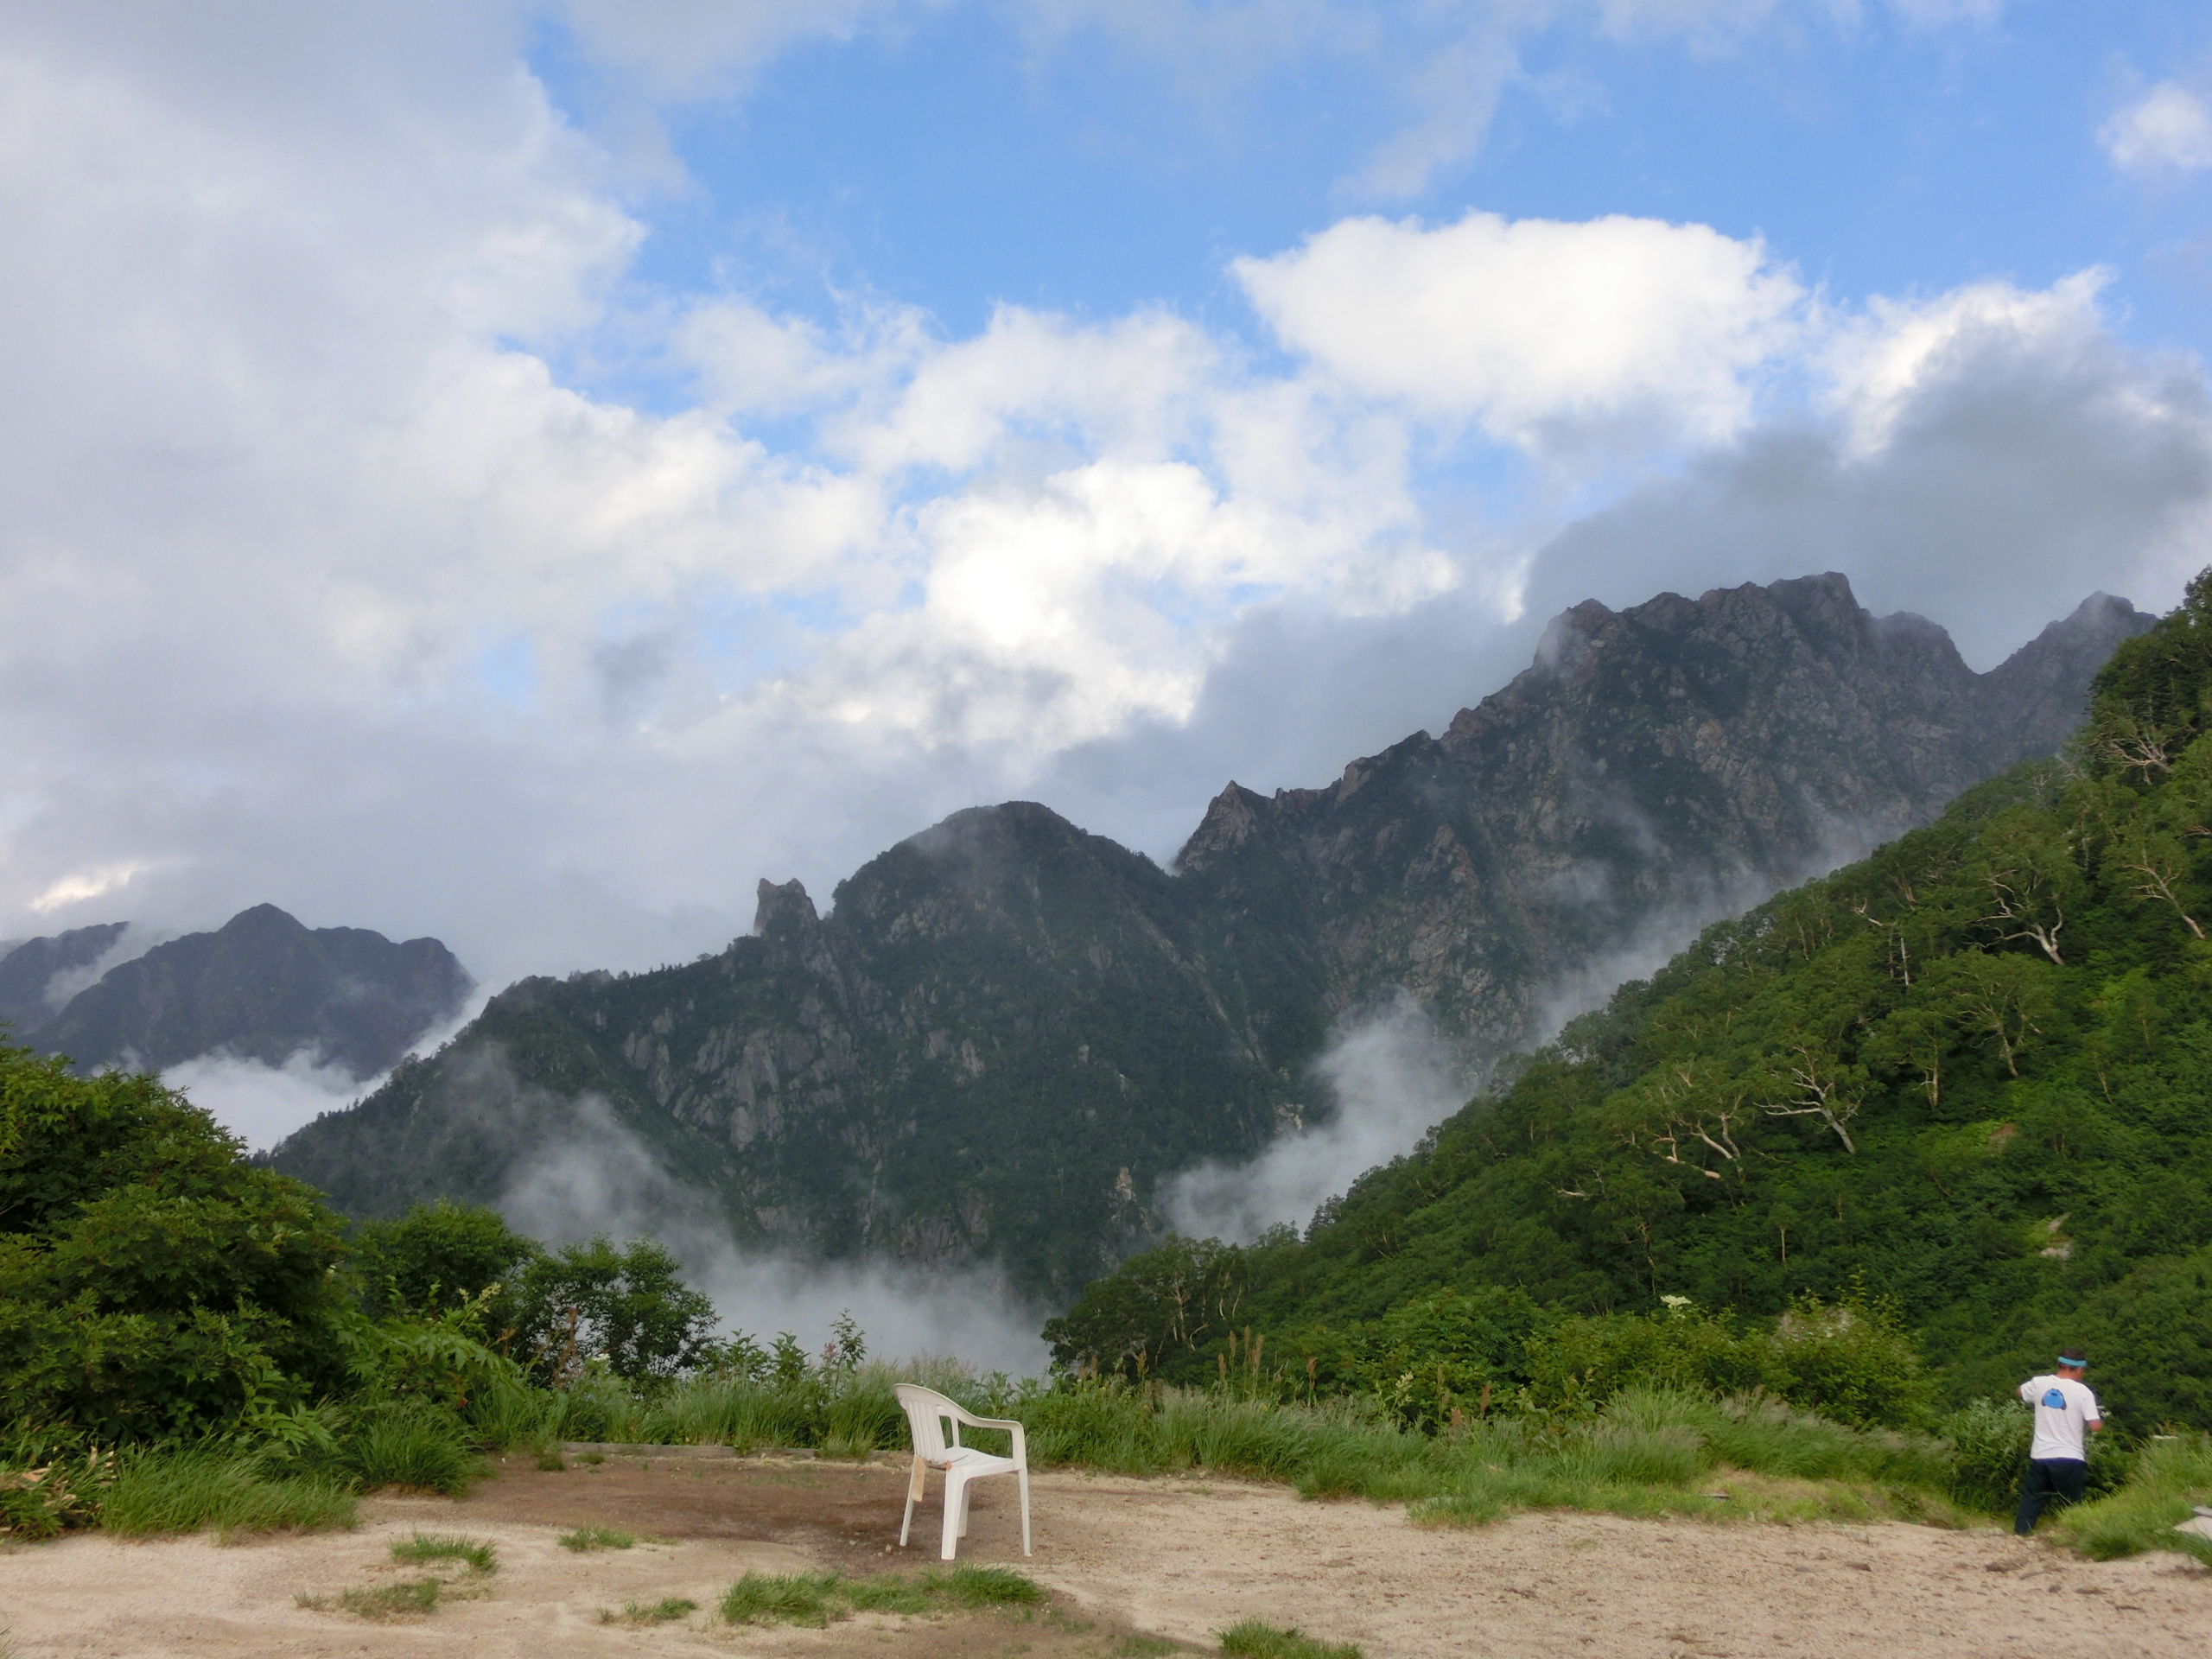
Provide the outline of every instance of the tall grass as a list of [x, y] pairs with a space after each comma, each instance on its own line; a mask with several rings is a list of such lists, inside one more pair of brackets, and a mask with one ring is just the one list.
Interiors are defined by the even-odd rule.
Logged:
[[482, 1471], [483, 1459], [475, 1449], [474, 1434], [451, 1414], [429, 1404], [408, 1403], [382, 1408], [365, 1414], [340, 1438], [327, 1466], [366, 1492], [387, 1487], [449, 1496], [461, 1495]]
[[2190, 1519], [2196, 1505], [2212, 1503], [2212, 1436], [2192, 1434], [2148, 1442], [2136, 1456], [2126, 1484], [2114, 1491], [2061, 1511], [2052, 1524], [2052, 1532], [2094, 1559], [2105, 1560], [2161, 1549], [2189, 1554], [2212, 1566], [2212, 1541], [2174, 1530], [2177, 1524]]
[[[1038, 1397], [1016, 1408], [1027, 1423], [1033, 1459], [1145, 1474], [1196, 1468], [1290, 1481], [1306, 1495], [1414, 1502], [1422, 1518], [1478, 1524], [1523, 1508], [1583, 1508], [1630, 1513], [1768, 1513], [1785, 1499], [1795, 1513], [1864, 1515], [1894, 1508], [1893, 1493], [1915, 1491], [1914, 1511], [1941, 1515], [1948, 1467], [1947, 1448], [1933, 1438], [1846, 1427], [1764, 1399], [1723, 1402], [1686, 1392], [1624, 1389], [1599, 1412], [1570, 1419], [1499, 1416], [1433, 1436], [1402, 1429], [1379, 1408], [1350, 1398], [1310, 1406], [1238, 1400], [1211, 1392], [1142, 1391], [1107, 1382]], [[1714, 1498], [1706, 1490], [1723, 1471], [1770, 1478], [1757, 1489]]]
[[[457, 1495], [480, 1472], [484, 1451], [552, 1447], [563, 1440], [810, 1447], [832, 1457], [904, 1448], [907, 1428], [892, 1391], [899, 1381], [919, 1380], [983, 1414], [1021, 1421], [1033, 1466], [1074, 1465], [1139, 1476], [1198, 1470], [1283, 1482], [1311, 1497], [1402, 1502], [1429, 1523], [1482, 1524], [1525, 1509], [1573, 1509], [1636, 1515], [1854, 1519], [1888, 1516], [1958, 1524], [1962, 1512], [2009, 1510], [2024, 1458], [2025, 1416], [2006, 1402], [1979, 1402], [1941, 1422], [1941, 1435], [1845, 1426], [1761, 1395], [1727, 1400], [1688, 1389], [1620, 1386], [1599, 1406], [1463, 1414], [1438, 1433], [1409, 1427], [1379, 1398], [1355, 1394], [1301, 1403], [1226, 1386], [1194, 1390], [1096, 1379], [1048, 1386], [928, 1361], [785, 1378], [707, 1375], [639, 1383], [595, 1376], [561, 1392], [498, 1380], [458, 1409], [416, 1397], [308, 1414], [259, 1450], [231, 1442], [134, 1452], [118, 1461], [97, 1522], [124, 1533], [353, 1525], [353, 1495], [388, 1486]], [[2054, 1520], [2053, 1535], [2094, 1555], [2171, 1547], [2212, 1558], [2212, 1551], [2171, 1528], [2212, 1495], [2212, 1441], [2200, 1435], [2130, 1452], [2097, 1446], [2090, 1502]], [[22, 1537], [92, 1519], [39, 1508], [53, 1489], [0, 1469], [1, 1524], [21, 1510]], [[88, 1492], [95, 1465], [80, 1447], [73, 1481]], [[61, 1455], [25, 1445], [10, 1462]], [[763, 1582], [760, 1593], [800, 1594], [804, 1587]], [[990, 1451], [1002, 1443], [970, 1431]]]
[[[747, 1451], [766, 1446], [812, 1446], [831, 1455], [906, 1445], [906, 1424], [891, 1390], [913, 1376], [984, 1414], [1022, 1421], [1033, 1466], [1077, 1465], [1141, 1476], [1196, 1469], [1289, 1483], [1308, 1496], [1409, 1502], [1426, 1520], [1478, 1524], [1524, 1508], [1587, 1508], [1630, 1514], [1677, 1513], [1952, 1518], [1953, 1452], [1936, 1437], [1846, 1427], [1761, 1396], [1726, 1402], [1688, 1390], [1624, 1387], [1594, 1411], [1490, 1416], [1434, 1434], [1408, 1427], [1381, 1402], [1355, 1395], [1306, 1403], [1243, 1395], [1233, 1389], [1141, 1387], [1110, 1379], [1052, 1387], [982, 1377], [942, 1362], [900, 1368], [871, 1364], [838, 1379], [810, 1376], [798, 1383], [712, 1376], [684, 1379], [645, 1395], [596, 1379], [542, 1407], [534, 1444], [557, 1438], [652, 1444], [722, 1443]], [[1716, 1497], [1712, 1489], [1721, 1474], [1764, 1478]]]
[[124, 1456], [103, 1502], [99, 1522], [105, 1530], [125, 1535], [191, 1532], [212, 1527], [224, 1532], [351, 1528], [359, 1523], [353, 1497], [342, 1485], [315, 1475], [269, 1476], [257, 1458], [233, 1449], [213, 1446], [171, 1451], [149, 1451]]

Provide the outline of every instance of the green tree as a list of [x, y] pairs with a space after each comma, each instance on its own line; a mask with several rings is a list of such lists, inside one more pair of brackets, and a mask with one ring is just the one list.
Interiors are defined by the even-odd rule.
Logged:
[[565, 1383], [597, 1360], [619, 1376], [634, 1381], [671, 1375], [712, 1359], [715, 1308], [709, 1298], [683, 1283], [675, 1255], [655, 1240], [638, 1239], [620, 1247], [603, 1235], [531, 1259], [522, 1273], [520, 1321], [531, 1341], [532, 1370], [555, 1384]]
[[486, 1206], [439, 1202], [415, 1206], [397, 1220], [360, 1224], [347, 1249], [365, 1311], [374, 1319], [401, 1315], [431, 1315], [493, 1291], [485, 1311], [487, 1335], [512, 1344], [524, 1319], [520, 1276], [544, 1254], [537, 1242], [512, 1231], [499, 1214]]
[[340, 1221], [306, 1185], [252, 1166], [209, 1115], [149, 1075], [71, 1076], [65, 1059], [0, 1046], [0, 1414], [30, 1424], [73, 1427], [110, 1440], [198, 1432], [263, 1409], [281, 1409], [341, 1380], [338, 1333], [349, 1311], [335, 1268], [341, 1251]]
[[1936, 962], [1923, 980], [1926, 995], [1948, 1010], [1962, 1029], [1994, 1043], [2009, 1076], [2018, 1077], [2018, 1058], [2050, 1020], [2056, 1000], [2052, 969], [2025, 956], [1968, 950]]

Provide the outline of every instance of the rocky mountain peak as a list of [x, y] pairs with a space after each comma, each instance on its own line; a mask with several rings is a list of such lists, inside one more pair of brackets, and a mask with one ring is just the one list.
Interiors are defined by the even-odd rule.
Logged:
[[1259, 810], [1266, 804], [1266, 799], [1232, 780], [1208, 805], [1201, 821], [1176, 856], [1173, 867], [1179, 872], [1202, 869], [1223, 855], [1243, 845], [1257, 830]]
[[758, 882], [756, 912], [751, 932], [757, 937], [770, 938], [786, 933], [810, 931], [820, 926], [817, 911], [802, 882], [796, 879], [777, 885], [764, 878]]
[[111, 969], [33, 1033], [38, 1048], [68, 1054], [80, 1068], [121, 1064], [160, 1068], [222, 1052], [276, 1066], [303, 1050], [365, 1079], [390, 1068], [427, 1032], [459, 1012], [474, 982], [444, 944], [427, 937], [396, 944], [374, 931], [350, 928], [308, 929], [281, 908], [266, 903], [239, 912], [216, 931], [185, 934]]
[[2050, 625], [2035, 639], [1981, 678], [1978, 709], [1994, 753], [2006, 761], [2056, 749], [2080, 721], [2086, 709], [2088, 683], [2120, 643], [2147, 630], [2156, 620], [2126, 600], [2100, 592], [2090, 596], [2067, 617]]

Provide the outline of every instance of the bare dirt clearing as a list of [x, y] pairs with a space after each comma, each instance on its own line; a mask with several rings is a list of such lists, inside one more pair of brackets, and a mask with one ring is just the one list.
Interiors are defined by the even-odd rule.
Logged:
[[[1301, 1502], [1283, 1488], [1203, 1479], [1142, 1480], [1058, 1473], [1034, 1478], [1037, 1554], [1023, 1560], [1010, 1482], [979, 1486], [964, 1560], [1014, 1565], [1057, 1593], [1050, 1613], [858, 1618], [820, 1630], [728, 1628], [712, 1616], [722, 1592], [743, 1572], [913, 1570], [934, 1561], [936, 1485], [910, 1551], [895, 1550], [904, 1471], [891, 1465], [666, 1458], [537, 1471], [517, 1459], [467, 1499], [370, 1499], [357, 1533], [257, 1539], [226, 1548], [208, 1536], [139, 1544], [87, 1535], [0, 1553], [0, 1614], [17, 1659], [132, 1656], [507, 1656], [724, 1653], [926, 1659], [995, 1654], [1097, 1659], [1139, 1630], [1211, 1648], [1214, 1631], [1249, 1617], [1362, 1645], [1371, 1659], [1471, 1655], [1846, 1659], [1849, 1656], [2196, 1656], [2212, 1650], [2212, 1574], [2176, 1556], [2090, 1564], [1993, 1532], [1954, 1533], [1902, 1525], [1788, 1527], [1635, 1522], [1586, 1515], [1531, 1515], [1476, 1531], [1412, 1526], [1396, 1509]], [[377, 1622], [296, 1602], [421, 1575], [391, 1560], [390, 1544], [418, 1529], [492, 1541], [500, 1568], [429, 1614]], [[576, 1554], [557, 1544], [560, 1531], [591, 1523], [634, 1531], [638, 1547]], [[696, 1601], [690, 1615], [656, 1625], [620, 1620], [624, 1605]]]

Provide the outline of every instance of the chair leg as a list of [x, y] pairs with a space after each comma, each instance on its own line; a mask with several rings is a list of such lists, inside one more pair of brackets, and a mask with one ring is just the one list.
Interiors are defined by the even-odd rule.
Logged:
[[956, 1469], [947, 1472], [941, 1536], [941, 1559], [949, 1561], [956, 1560], [957, 1541], [963, 1529], [962, 1522], [966, 1500], [966, 1482], [961, 1471]]
[[1023, 1550], [1026, 1557], [1032, 1554], [1030, 1514], [1027, 1472], [1026, 1466], [1017, 1470], [1021, 1510]]
[[970, 1506], [972, 1497], [972, 1487], [963, 1484], [960, 1506], [959, 1535], [963, 1538], [968, 1535], [969, 1530]]
[[899, 1548], [906, 1548], [914, 1508], [925, 1495], [925, 1466], [921, 1457], [917, 1453], [912, 1464], [899, 1541]]

